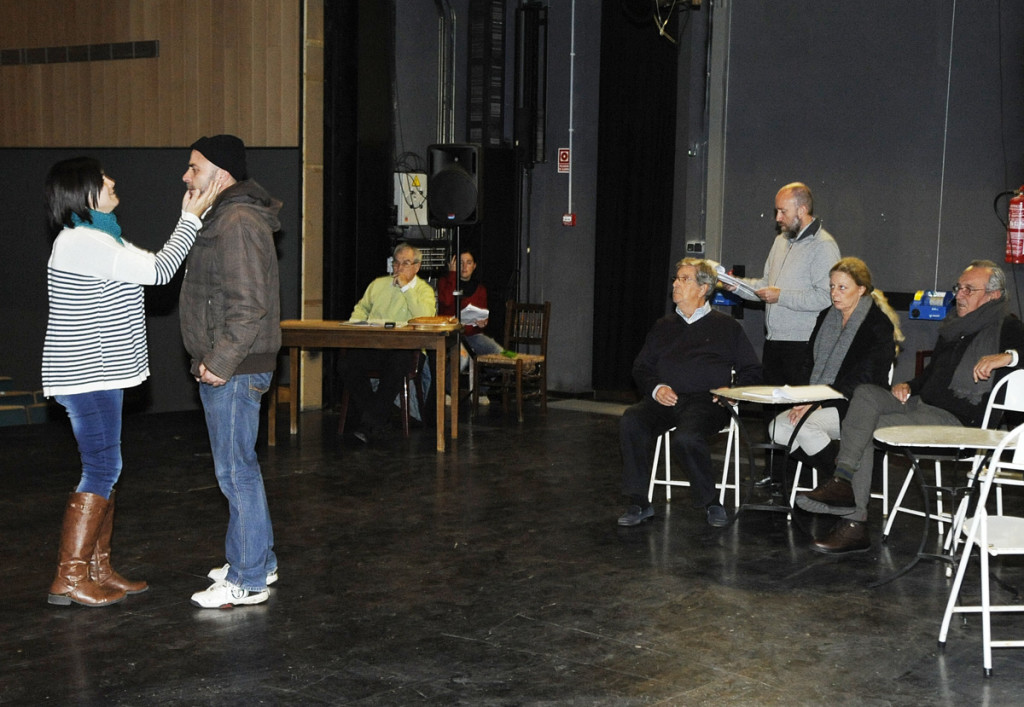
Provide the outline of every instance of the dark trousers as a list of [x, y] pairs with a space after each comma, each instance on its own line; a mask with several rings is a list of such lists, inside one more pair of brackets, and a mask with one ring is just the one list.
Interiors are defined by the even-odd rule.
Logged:
[[623, 492], [637, 501], [647, 499], [654, 448], [657, 437], [672, 427], [676, 428], [671, 437], [673, 457], [684, 464], [690, 481], [695, 505], [702, 507], [716, 501], [715, 475], [712, 469], [709, 444], [710, 437], [720, 431], [728, 421], [729, 413], [724, 407], [712, 401], [710, 394], [704, 393], [680, 395], [676, 405], [671, 407], [661, 405], [649, 397], [625, 410], [620, 423], [620, 444], [623, 461]]
[[765, 340], [762, 353], [763, 381], [765, 385], [781, 386], [787, 384], [793, 385], [803, 383], [800, 378], [805, 359], [809, 352], [809, 344], [805, 341], [785, 341]]
[[[801, 341], [779, 341], [765, 339], [762, 353], [763, 381], [764, 385], [780, 386], [788, 384], [799, 384], [803, 382], [801, 378], [804, 360], [809, 351], [809, 343]], [[766, 454], [765, 476], [779, 481], [781, 469], [777, 469], [776, 465], [781, 465], [780, 454], [769, 450]], [[776, 405], [762, 405], [762, 414], [766, 426], [770, 426], [772, 420], [784, 408]]]
[[[373, 429], [385, 426], [388, 422], [392, 404], [404, 384], [406, 375], [411, 369], [416, 352], [404, 350], [351, 349], [339, 358], [338, 370], [350, 397], [362, 414], [362, 422]], [[379, 381], [377, 391], [373, 390], [369, 380], [371, 371]]]

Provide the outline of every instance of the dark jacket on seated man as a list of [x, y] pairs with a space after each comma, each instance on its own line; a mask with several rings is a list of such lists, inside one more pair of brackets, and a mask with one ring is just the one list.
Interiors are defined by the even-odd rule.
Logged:
[[[759, 361], [740, 325], [733, 318], [714, 310], [693, 324], [687, 324], [676, 312], [659, 320], [647, 335], [644, 346], [635, 360], [632, 373], [642, 395], [649, 398], [657, 384], [667, 384], [678, 393], [699, 393], [707, 396], [709, 390], [734, 384], [738, 386], [756, 384], [761, 380]], [[731, 375], [735, 368], [736, 374], [735, 383]]]
[[671, 437], [672, 451], [687, 470], [695, 506], [707, 508], [709, 524], [719, 526], [727, 523], [725, 512], [717, 501], [708, 440], [727, 423], [729, 412], [715, 401], [709, 390], [719, 387], [755, 384], [761, 382], [761, 365], [741, 326], [729, 316], [711, 309], [707, 302], [713, 292], [716, 275], [706, 260], [684, 259], [677, 264], [677, 275], [673, 282], [673, 300], [677, 306], [675, 312], [657, 321], [649, 333], [633, 367], [633, 375], [641, 395], [641, 401], [625, 410], [620, 425], [620, 445], [623, 458], [623, 490], [633, 504], [619, 520], [619, 525], [635, 525], [653, 516], [648, 497], [651, 462], [655, 440], [670, 428], [677, 428]]
[[[986, 386], [986, 391], [969, 398], [958, 395], [951, 386], [958, 367], [975, 338], [984, 332], [960, 334], [956, 332], [940, 332], [940, 336], [935, 346], [928, 364], [921, 374], [908, 382], [912, 395], [918, 395], [924, 403], [950, 411], [965, 426], [980, 426], [987, 403], [987, 391], [991, 389], [991, 385]], [[999, 330], [998, 340], [993, 339], [987, 353], [997, 353], [1011, 349], [1024, 353], [1024, 328], [1017, 317], [1007, 311], [1002, 314], [1002, 321]], [[1014, 368], [1003, 368], [994, 372], [992, 379], [993, 384]]]

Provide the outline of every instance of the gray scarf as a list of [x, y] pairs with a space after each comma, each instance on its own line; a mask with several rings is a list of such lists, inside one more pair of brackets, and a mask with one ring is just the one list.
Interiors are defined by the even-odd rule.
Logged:
[[809, 383], [816, 385], [820, 384], [831, 385], [835, 380], [857, 332], [865, 319], [873, 301], [869, 293], [861, 297], [844, 328], [842, 321], [842, 312], [833, 306], [827, 312], [815, 340], [813, 354], [814, 363]]
[[939, 341], [950, 342], [967, 336], [974, 335], [973, 339], [967, 347], [953, 374], [949, 387], [955, 396], [977, 405], [989, 394], [993, 381], [992, 377], [975, 383], [973, 375], [974, 366], [982, 356], [998, 353], [1002, 324], [1009, 310], [1004, 294], [998, 299], [983, 304], [979, 308], [963, 317], [959, 317], [955, 314], [944, 322], [939, 331]]

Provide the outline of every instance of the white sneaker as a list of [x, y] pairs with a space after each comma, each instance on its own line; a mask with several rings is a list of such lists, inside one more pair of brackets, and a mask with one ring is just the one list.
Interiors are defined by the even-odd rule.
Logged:
[[490, 405], [490, 401], [488, 395], [480, 395], [478, 400], [478, 404], [484, 406]]
[[450, 394], [445, 394], [445, 405], [447, 406], [451, 406], [452, 404], [452, 399]]
[[269, 597], [269, 591], [265, 589], [261, 591], [250, 591], [225, 581], [217, 581], [205, 590], [193, 594], [191, 598], [191, 604], [201, 608], [230, 608], [234, 606], [259, 604], [267, 601]]
[[[208, 572], [207, 577], [215, 581], [222, 581], [226, 580], [227, 574], [231, 564], [227, 563], [221, 567], [212, 569]], [[268, 573], [266, 578], [266, 582], [268, 586], [278, 581], [278, 570], [276, 569]]]

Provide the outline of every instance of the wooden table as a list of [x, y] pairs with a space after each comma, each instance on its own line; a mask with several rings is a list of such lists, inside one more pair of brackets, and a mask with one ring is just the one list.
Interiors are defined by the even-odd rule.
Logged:
[[[407, 326], [386, 329], [381, 326], [357, 325], [335, 320], [285, 320], [281, 322], [282, 346], [289, 349], [290, 366], [289, 403], [290, 434], [295, 435], [298, 431], [300, 356], [301, 348], [353, 348], [410, 350], [427, 349], [436, 353], [436, 451], [445, 452], [445, 406], [444, 384], [446, 371], [450, 371], [451, 419], [451, 439], [458, 439], [459, 333], [461, 325], [455, 324], [426, 328]], [[269, 443], [272, 447], [276, 442], [276, 419], [277, 379], [276, 375], [272, 383], [270, 400], [272, 405], [268, 423]]]

